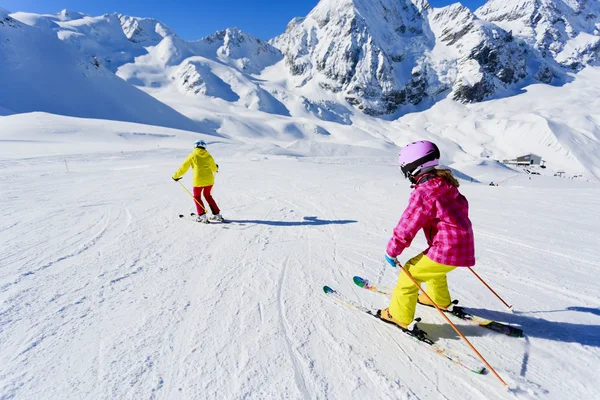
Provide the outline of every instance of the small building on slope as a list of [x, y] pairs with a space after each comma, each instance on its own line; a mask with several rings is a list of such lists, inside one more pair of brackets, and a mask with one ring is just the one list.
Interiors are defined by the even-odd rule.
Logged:
[[532, 165], [542, 166], [546, 163], [542, 159], [542, 157], [532, 153], [530, 153], [525, 155], [517, 157], [516, 159], [507, 160], [503, 160], [503, 163], [509, 165], [529, 166]]

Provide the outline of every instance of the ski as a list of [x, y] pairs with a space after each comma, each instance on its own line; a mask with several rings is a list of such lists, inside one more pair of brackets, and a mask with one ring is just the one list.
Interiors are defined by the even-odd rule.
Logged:
[[[453, 306], [443, 311], [457, 318], [475, 325], [483, 327], [508, 336], [520, 338], [524, 335], [523, 330], [512, 326], [495, 321], [479, 317], [475, 315], [468, 313], [463, 307], [457, 306], [459, 300], [454, 300], [452, 303]], [[356, 275], [353, 280], [356, 285], [367, 290], [389, 296], [391, 296], [392, 291], [387, 289], [379, 289], [367, 280]], [[426, 304], [418, 303], [424, 306], [435, 308], [434, 306]]]
[[324, 286], [323, 290], [325, 294], [333, 299], [339, 304], [345, 307], [364, 313], [381, 321], [397, 327], [402, 332], [419, 344], [426, 347], [435, 353], [464, 368], [472, 372], [479, 374], [483, 374], [487, 372], [486, 368], [482, 366], [473, 367], [464, 361], [461, 361], [459, 357], [448, 350], [443, 348], [427, 337], [425, 332], [417, 328], [411, 331], [403, 329], [396, 325], [380, 318], [376, 310], [371, 310], [356, 303], [344, 296], [342, 294], [328, 286]]
[[[209, 223], [228, 223], [231, 221], [223, 220], [225, 219], [215, 220], [211, 220], [209, 217]], [[190, 216], [193, 217], [197, 217], [197, 214], [195, 213], [191, 213]]]
[[[182, 215], [184, 214], [179, 214], [179, 218], [198, 223], [201, 223], [195, 219], [196, 215], [197, 214], [192, 213], [190, 216]], [[212, 221], [208, 221], [206, 222], [202, 222], [203, 225], [204, 224], [210, 224], [211, 222]]]

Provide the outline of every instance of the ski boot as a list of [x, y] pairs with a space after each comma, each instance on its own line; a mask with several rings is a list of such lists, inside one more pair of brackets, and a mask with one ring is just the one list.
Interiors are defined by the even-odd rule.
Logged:
[[418, 340], [425, 342], [429, 344], [433, 344], [433, 341], [426, 336], [426, 332], [417, 327], [417, 323], [421, 321], [421, 318], [417, 318], [413, 320], [410, 324], [405, 324], [396, 319], [389, 313], [389, 309], [387, 308], [382, 310], [378, 310], [376, 316], [385, 322], [396, 325], [398, 327], [403, 331], [408, 334], [414, 337]]
[[212, 221], [220, 222], [224, 222], [224, 219], [220, 213], [219, 213], [211, 216], [210, 219]]
[[[442, 310], [448, 312], [460, 318], [464, 318], [465, 312], [462, 307], [457, 306], [459, 300], [453, 300], [451, 303], [445, 306], [437, 305]], [[418, 298], [418, 302], [419, 304], [434, 308], [435, 307], [424, 294], [421, 293]]]
[[209, 220], [207, 215], [206, 213], [198, 216], [197, 215], [196, 222], [208, 224], [209, 222]]
[[[420, 293], [418, 297], [418, 303], [427, 306], [431, 307], [435, 307], [434, 305], [425, 294], [421, 293]], [[446, 305], [442, 305], [438, 304], [437, 306], [441, 309], [447, 311], [451, 311], [451, 309], [453, 305], [453, 303], [451, 303]]]

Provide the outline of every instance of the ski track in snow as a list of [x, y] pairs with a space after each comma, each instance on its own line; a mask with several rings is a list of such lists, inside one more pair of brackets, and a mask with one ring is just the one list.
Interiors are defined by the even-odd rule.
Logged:
[[[330, 302], [320, 289], [327, 283], [361, 304], [375, 308], [386, 307], [388, 298], [355, 287], [351, 276], [365, 276], [380, 286], [394, 287], [398, 274], [381, 261], [385, 244], [406, 203], [410, 189], [395, 168], [345, 159], [329, 164], [309, 159], [269, 159], [244, 163], [231, 156], [217, 157], [221, 167], [214, 194], [230, 224], [201, 225], [179, 219], [178, 214], [195, 211], [191, 198], [169, 179], [181, 159], [168, 152], [114, 153], [89, 165], [89, 155], [69, 156], [70, 173], [66, 173], [60, 159], [27, 157], [5, 165], [0, 172], [2, 189], [0, 273], [0, 398], [30, 399], [51, 398], [147, 398], [151, 399], [230, 398], [480, 399], [594, 397], [594, 367], [600, 358], [598, 297], [594, 279], [598, 267], [594, 215], [588, 211], [599, 206], [598, 186], [571, 188], [554, 179], [555, 189], [498, 187], [465, 184], [461, 189], [469, 200], [476, 233], [477, 270], [517, 311], [512, 315], [465, 269], [448, 275], [452, 294], [473, 311], [521, 326], [529, 336], [518, 340], [461, 323], [462, 330], [514, 389], [506, 393], [492, 375], [477, 376], [425, 350], [390, 326]], [[419, 309], [423, 328], [449, 349], [465, 355], [469, 350], [434, 310]], [[425, 246], [421, 234], [401, 258], [403, 263]]]

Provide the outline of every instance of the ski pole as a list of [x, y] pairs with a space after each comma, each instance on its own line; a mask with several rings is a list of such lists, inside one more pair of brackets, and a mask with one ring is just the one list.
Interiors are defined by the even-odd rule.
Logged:
[[[477, 350], [469, 341], [460, 331], [456, 326], [445, 314], [426, 292], [422, 291], [430, 302], [431, 302], [442, 316], [452, 327], [456, 332], [467, 344], [479, 358], [498, 379], [506, 388], [509, 388], [507, 384], [499, 375], [494, 369]], [[418, 289], [421, 290], [420, 286], [417, 282], [403, 266], [397, 263], [398, 266], [407, 276]]]
[[204, 212], [205, 213], [207, 212], [206, 209], [193, 195], [181, 182], [177, 181], [182, 187], [194, 200], [202, 209]]
[[490, 286], [471, 268], [467, 268], [490, 290], [512, 313], [513, 309], [513, 306], [506, 303]]

